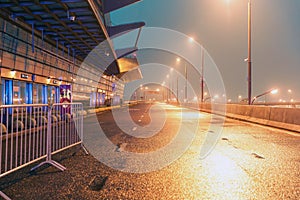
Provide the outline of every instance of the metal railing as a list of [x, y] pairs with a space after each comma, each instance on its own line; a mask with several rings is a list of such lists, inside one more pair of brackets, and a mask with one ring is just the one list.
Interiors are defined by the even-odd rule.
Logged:
[[[0, 178], [17, 170], [42, 159], [46, 158], [46, 160], [30, 170], [34, 170], [44, 164], [50, 164], [63, 171], [67, 168], [52, 159], [52, 155], [71, 147], [82, 143], [83, 129], [83, 108], [82, 104], [74, 103], [68, 104], [54, 104], [50, 105], [44, 104], [22, 105], [1, 105], [0, 107]], [[0, 191], [0, 196], [6, 199], [9, 199], [4, 193]]]

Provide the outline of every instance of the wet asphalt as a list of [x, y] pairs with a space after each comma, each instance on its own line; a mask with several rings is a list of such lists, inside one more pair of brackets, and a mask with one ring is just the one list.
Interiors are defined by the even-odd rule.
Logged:
[[[108, 111], [98, 113], [84, 120], [84, 145], [91, 154], [87, 155], [80, 146], [76, 146], [54, 156], [53, 159], [65, 166], [67, 170], [62, 172], [52, 167], [45, 166], [32, 173], [28, 172], [32, 165], [0, 179], [0, 189], [13, 199], [231, 199], [300, 199], [300, 138], [299, 134], [228, 119], [223, 124], [221, 118], [212, 119], [210, 114], [163, 104], [139, 104], [130, 107], [119, 108], [112, 112]], [[201, 152], [205, 146], [212, 149], [205, 158]], [[98, 123], [102, 127], [99, 132]], [[217, 141], [216, 146], [213, 141]]]

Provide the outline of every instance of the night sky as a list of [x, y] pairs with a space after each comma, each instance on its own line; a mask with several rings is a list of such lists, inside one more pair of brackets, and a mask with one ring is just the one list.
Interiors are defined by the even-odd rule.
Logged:
[[[162, 27], [178, 31], [194, 38], [197, 42], [201, 43], [213, 59], [220, 71], [222, 75], [226, 90], [227, 98], [236, 101], [239, 95], [247, 97], [247, 64], [244, 60], [247, 56], [247, 0], [145, 0], [114, 12], [110, 15], [113, 25], [139, 21], [145, 21], [147, 27]], [[300, 101], [300, 0], [252, 0], [252, 51], [253, 73], [253, 96], [264, 92], [272, 88], [278, 88], [280, 93], [268, 98], [273, 101], [286, 100], [294, 99]], [[171, 66], [173, 62], [159, 59], [152, 60], [148, 58], [154, 55], [142, 50], [138, 55], [138, 59], [142, 65], [151, 62], [156, 62], [165, 64], [169, 62]], [[151, 65], [147, 65], [148, 69], [143, 73], [144, 77], [151, 76]], [[144, 81], [138, 81], [129, 85], [129, 87], [140, 85]], [[127, 42], [129, 46], [134, 44], [134, 40]], [[161, 73], [161, 80], [163, 81], [166, 74]], [[292, 93], [286, 92], [291, 89]], [[119, 45], [115, 43], [116, 48]]]

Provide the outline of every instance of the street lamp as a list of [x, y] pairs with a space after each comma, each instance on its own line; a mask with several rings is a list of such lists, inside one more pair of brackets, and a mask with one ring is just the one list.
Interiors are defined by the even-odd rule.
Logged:
[[251, 0], [248, 0], [248, 56], [247, 60], [248, 64], [248, 102], [249, 106], [251, 104], [252, 86], [252, 63], [251, 58], [252, 60], [251, 53], [251, 19], [252, 15], [251, 10]]
[[[292, 103], [294, 101], [292, 97], [292, 90], [290, 89], [288, 89], [289, 98]], [[293, 101], [292, 102], [292, 100], [293, 100]]]
[[[184, 102], [188, 101], [187, 100], [187, 80], [188, 82], [187, 77], [187, 67], [185, 62], [185, 86], [184, 91], [185, 89]], [[176, 60], [178, 63], [182, 60], [178, 57]]]
[[[171, 95], [172, 97], [173, 89], [174, 89], [173, 86], [173, 74], [174, 68], [170, 68], [170, 75], [171, 73], [170, 77], [170, 81], [169, 79], [170, 83]], [[171, 98], [171, 97], [170, 96], [170, 98]]]
[[144, 90], [144, 100], [146, 103], [146, 94], [148, 89], [147, 85]]
[[277, 94], [278, 93], [278, 89], [272, 89], [270, 90], [269, 90], [261, 94], [256, 96], [252, 99], [251, 104], [253, 104], [254, 103], [257, 98], [258, 100], [258, 98], [268, 94]]
[[[201, 66], [201, 102], [204, 102], [204, 49], [202, 45], [201, 47], [201, 63], [202, 61]], [[189, 37], [189, 42], [192, 43], [196, 40], [192, 37]]]
[[239, 95], [238, 97], [238, 101], [239, 103], [242, 99], [242, 95]]

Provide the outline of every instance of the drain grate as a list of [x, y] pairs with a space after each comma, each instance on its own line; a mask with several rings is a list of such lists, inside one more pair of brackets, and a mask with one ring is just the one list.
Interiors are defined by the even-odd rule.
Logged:
[[100, 191], [104, 186], [108, 178], [108, 176], [95, 176], [89, 184], [89, 189], [95, 191]]

